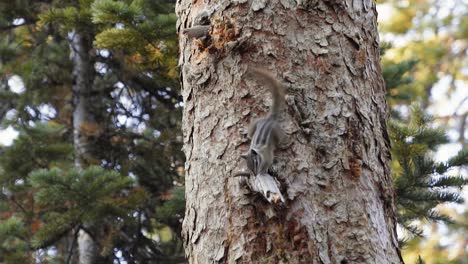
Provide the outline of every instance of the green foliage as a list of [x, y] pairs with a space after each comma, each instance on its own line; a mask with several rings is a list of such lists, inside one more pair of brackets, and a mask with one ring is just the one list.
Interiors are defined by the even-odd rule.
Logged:
[[390, 103], [397, 103], [406, 102], [406, 103], [411, 102], [412, 96], [407, 86], [412, 83], [414, 79], [409, 73], [418, 64], [418, 60], [414, 58], [397, 63], [392, 63], [384, 61], [383, 66], [383, 71], [382, 73], [386, 84], [387, 90], [387, 98], [393, 101]]
[[416, 13], [416, 9], [409, 7], [399, 7], [392, 20], [392, 23], [385, 23], [381, 26], [384, 30], [394, 32], [399, 34], [403, 34], [408, 32], [412, 27], [413, 26], [413, 22], [412, 21]]
[[443, 77], [450, 77], [454, 80], [450, 85], [448, 95], [453, 91], [458, 81], [466, 80], [466, 74], [463, 74], [463, 69], [466, 65], [464, 49], [458, 48], [459, 43], [464, 43], [463, 33], [466, 23], [466, 17], [463, 12], [457, 12], [467, 7], [461, 1], [453, 1], [449, 2], [440, 0], [433, 1], [419, 0], [400, 1], [396, 0], [385, 0], [385, 9], [381, 10], [384, 16], [389, 14], [388, 19], [379, 21], [380, 28], [385, 40], [395, 39], [398, 44], [388, 50], [384, 59], [384, 65], [389, 62], [396, 64], [417, 58], [419, 61], [410, 72], [415, 81], [404, 89], [411, 94], [412, 101], [421, 102], [425, 109], [429, 104], [429, 97], [436, 83]]
[[[459, 1], [449, 2], [443, 1], [427, 1], [411, 0], [407, 1], [385, 0], [378, 3], [384, 3], [382, 17], [390, 13], [387, 20], [379, 21], [383, 40], [395, 40], [394, 45], [385, 43], [381, 49], [383, 56], [383, 71], [388, 90], [387, 96], [392, 115], [392, 121], [389, 128], [392, 139], [393, 175], [397, 192], [396, 203], [399, 224], [413, 234], [421, 234], [421, 223], [436, 221], [456, 221], [456, 217], [450, 216], [440, 209], [440, 205], [450, 202], [461, 202], [460, 188], [466, 185], [467, 179], [462, 177], [466, 164], [466, 148], [446, 163], [436, 162], [433, 156], [441, 145], [450, 142], [444, 132], [450, 127], [445, 126], [435, 129], [437, 122], [425, 115], [427, 109], [436, 98], [430, 98], [433, 89], [441, 78], [449, 77], [451, 81], [447, 95], [456, 89], [457, 83], [465, 79], [462, 73], [464, 53], [453, 44], [461, 42], [457, 38], [463, 35], [464, 17], [461, 12], [452, 12], [464, 5]], [[405, 252], [405, 257], [409, 257], [408, 262], [416, 262], [419, 254], [432, 263], [449, 263], [447, 256], [434, 257], [434, 252], [421, 254], [417, 245], [430, 238], [420, 239], [416, 237], [406, 243], [411, 245]], [[405, 112], [413, 102], [421, 105], [420, 109], [412, 109], [409, 115]], [[435, 241], [430, 251], [438, 251], [440, 245]], [[464, 122], [450, 122], [460, 124]]]
[[[26, 234], [26, 230], [24, 226], [24, 224], [22, 220], [16, 217], [12, 217], [0, 223], [0, 237], [4, 238], [5, 239], [15, 237], [21, 237], [25, 235]], [[3, 245], [7, 247], [10, 245]]]
[[127, 25], [132, 23], [143, 11], [143, 1], [133, 1], [129, 4], [123, 1], [101, 0], [96, 0], [92, 5], [91, 9], [93, 10], [92, 21], [94, 23], [123, 23]]
[[[11, 193], [2, 194], [0, 209], [10, 215], [1, 221], [20, 219], [25, 233], [13, 225], [5, 227], [12, 232], [18, 232], [17, 242], [7, 244], [13, 247], [21, 243], [33, 248], [57, 245], [58, 238], [83, 223], [111, 227], [112, 234], [105, 236], [107, 246], [120, 251], [128, 262], [142, 262], [149, 256], [157, 260], [181, 254], [180, 225], [184, 209], [183, 180], [183, 174], [177, 171], [182, 167], [183, 158], [180, 139], [180, 108], [175, 106], [180, 100], [176, 66], [177, 38], [172, 4], [165, 1], [135, 0], [115, 1], [111, 0], [55, 1], [32, 1], [23, 0], [0, 5], [0, 25], [11, 26], [14, 18], [25, 18], [25, 25], [8, 32], [2, 32], [0, 70], [2, 74], [0, 94], [0, 117], [12, 109], [17, 111], [13, 118], [2, 118], [2, 124], [12, 124], [21, 129], [21, 135], [0, 159], [0, 186]], [[420, 112], [414, 111], [410, 118], [401, 118], [391, 125], [394, 149], [394, 174], [398, 195], [398, 213], [402, 224], [410, 229], [413, 219], [448, 220], [433, 209], [436, 205], [449, 201], [461, 201], [456, 188], [466, 183], [465, 179], [447, 175], [454, 167], [466, 164], [466, 150], [447, 163], [437, 163], [431, 159], [431, 153], [447, 140], [442, 130], [431, 129], [431, 121]], [[102, 168], [90, 167], [81, 172], [73, 170], [71, 140], [72, 65], [69, 59], [68, 33], [75, 30], [86, 33], [94, 44], [87, 52], [102, 70], [90, 72], [93, 78], [93, 111], [102, 131], [93, 141], [93, 156]], [[386, 47], [392, 57], [384, 61], [384, 76], [387, 83], [390, 105], [403, 105], [427, 99], [431, 86], [437, 81], [444, 61], [456, 68], [461, 64], [448, 56], [452, 50], [442, 45], [446, 39], [441, 41], [417, 42], [411, 47], [398, 48]], [[396, 19], [386, 28], [394, 33], [404, 33], [414, 26], [419, 11], [428, 9], [428, 5], [423, 2], [407, 6], [401, 1], [390, 1], [398, 4]], [[7, 82], [12, 75], [20, 76], [27, 90], [21, 94], [10, 92]], [[159, 243], [146, 233], [172, 229], [168, 245]], [[45, 104], [56, 111], [57, 115], [48, 115], [40, 110]], [[28, 249], [15, 251], [27, 257]], [[6, 251], [13, 257], [15, 250], [2, 247]], [[447, 17], [444, 23], [452, 23], [455, 19]], [[102, 49], [106, 49], [109, 55], [101, 55]], [[131, 184], [128, 175], [136, 181]]]
[[108, 48], [132, 48], [133, 43], [144, 43], [144, 39], [143, 36], [134, 30], [126, 28], [110, 28], [101, 32], [96, 38], [96, 43], [99, 47], [107, 49]]
[[163, 81], [169, 84], [169, 86], [175, 88], [179, 85], [173, 81], [177, 78], [176, 65], [176, 55], [178, 50], [177, 37], [175, 30], [176, 17], [173, 13], [172, 4], [156, 1], [139, 0], [129, 1], [100, 0], [94, 2], [92, 9], [93, 23], [99, 25], [101, 30], [96, 36], [96, 44], [98, 48], [109, 49], [123, 52], [131, 70], [142, 72], [148, 71], [158, 73], [158, 78], [164, 78]]
[[431, 152], [435, 151], [440, 145], [449, 142], [443, 130], [430, 127], [431, 117], [423, 113], [421, 108], [413, 105], [410, 116], [405, 121], [394, 121], [390, 123], [390, 132], [392, 144], [392, 153], [394, 158], [393, 169], [397, 198], [398, 221], [408, 231], [413, 234], [420, 235], [422, 231], [414, 224], [414, 220], [424, 219], [434, 221], [442, 221], [449, 222], [450, 218], [437, 212], [435, 208], [438, 204], [449, 202], [459, 203], [463, 202], [460, 192], [462, 187], [468, 183], [468, 179], [461, 175], [453, 176], [448, 173], [460, 166], [467, 165], [467, 153], [466, 149], [460, 152], [447, 163], [437, 163], [431, 157]]
[[85, 1], [81, 0], [78, 4], [74, 3], [64, 3], [60, 1], [53, 1], [47, 10], [44, 11], [42, 10], [37, 14], [38, 18], [38, 23], [36, 24], [40, 27], [43, 27], [47, 25], [53, 25], [63, 33], [61, 34], [66, 34], [71, 31], [76, 30], [92, 30], [92, 26], [90, 28], [91, 16], [90, 6], [93, 1]]
[[[72, 163], [71, 155], [72, 151], [71, 145], [64, 142], [64, 127], [54, 124], [38, 123], [32, 127], [24, 128], [13, 145], [3, 149], [4, 153], [0, 159], [0, 166], [2, 170], [0, 176], [2, 188], [5, 192], [0, 196], [0, 253], [4, 252], [8, 263], [21, 260], [27, 262], [30, 250], [48, 247], [69, 232], [86, 223], [89, 227], [100, 226], [104, 220], [115, 224], [123, 219], [132, 220], [132, 214], [139, 206], [147, 201], [149, 195], [141, 189], [135, 188], [132, 180], [114, 171], [105, 170], [100, 167], [90, 167], [82, 171], [71, 169]], [[55, 165], [63, 168], [39, 169]]]
[[31, 171], [42, 168], [46, 168], [50, 166], [69, 167], [72, 160], [72, 146], [63, 140], [67, 138], [64, 127], [52, 122], [50, 123], [36, 123], [32, 126], [24, 127], [20, 130], [20, 134], [11, 147], [2, 148], [3, 155], [0, 156], [0, 185], [2, 188], [0, 195], [0, 256], [5, 256], [6, 263], [30, 263], [31, 251], [35, 247], [32, 241], [33, 234], [37, 229], [39, 222], [39, 217], [32, 194], [30, 182], [28, 175]]
[[139, 196], [132, 200], [132, 192], [124, 196], [120, 195], [125, 190], [130, 190], [132, 183], [131, 179], [113, 171], [107, 171], [99, 167], [90, 167], [81, 172], [73, 169], [66, 172], [56, 168], [49, 170], [39, 170], [32, 173], [29, 178], [32, 187], [36, 189], [34, 196], [36, 204], [45, 212], [40, 214], [43, 221], [44, 225], [35, 235], [33, 242], [34, 247], [42, 247], [50, 241], [80, 225], [85, 223], [92, 226], [96, 225], [100, 225], [104, 218], [126, 218], [142, 202]]
[[57, 25], [61, 25], [67, 31], [72, 30], [76, 24], [79, 20], [79, 10], [75, 7], [67, 7], [59, 9], [57, 8], [52, 8], [43, 13], [39, 15], [39, 26], [43, 26], [47, 24], [51, 24], [53, 23]]
[[468, 18], [467, 16], [463, 16], [461, 19], [460, 24], [460, 28], [458, 30], [456, 34], [458, 38], [463, 39], [468, 39]]
[[176, 187], [170, 191], [170, 195], [171, 193], [172, 198], [162, 205], [157, 208], [158, 218], [159, 222], [168, 224], [173, 223], [180, 220], [184, 214], [185, 206], [185, 189], [182, 187]]
[[[172, 2], [142, 0], [134, 1], [39, 1], [21, 0], [6, 4], [0, 3], [0, 104], [0, 124], [2, 128], [9, 125], [20, 131], [20, 137], [9, 147], [0, 147], [0, 221], [19, 218], [26, 232], [9, 245], [13, 248], [20, 243], [27, 246], [25, 250], [0, 248], [0, 262], [17, 263], [29, 263], [33, 252], [42, 249], [44, 263], [52, 261], [52, 256], [47, 256], [48, 248], [63, 247], [63, 237], [72, 237], [77, 229], [84, 226], [93, 232], [107, 253], [121, 251], [124, 261], [145, 263], [148, 258], [174, 263], [174, 259], [183, 259], [180, 229], [184, 206], [183, 187], [179, 187], [183, 181], [180, 123], [181, 109], [176, 106], [180, 101], [176, 57], [178, 46]], [[69, 37], [71, 32], [79, 32], [89, 40], [90, 63], [95, 65], [95, 70], [88, 73], [93, 82], [89, 107], [98, 125], [88, 130], [91, 135], [89, 153], [92, 163], [100, 167], [83, 167], [83, 171], [74, 170], [74, 162], [72, 114], [73, 110], [73, 64], [70, 60]], [[154, 239], [149, 233], [155, 230], [166, 230], [171, 238], [163, 243]], [[14, 76], [24, 84], [24, 92], [14, 92], [8, 81]], [[67, 258], [60, 249], [56, 261], [63, 262]]]
[[29, 127], [24, 127], [21, 131], [13, 146], [4, 149], [4, 153], [0, 158], [0, 163], [5, 172], [0, 174], [0, 183], [9, 185], [16, 181], [26, 179], [28, 173], [36, 169], [42, 168], [46, 168], [52, 165], [61, 166], [72, 161], [72, 154], [73, 148], [71, 144], [63, 141], [66, 137], [64, 127], [54, 123], [37, 123], [33, 126]]
[[28, 257], [29, 246], [24, 240], [28, 233], [24, 223], [20, 218], [15, 217], [11, 217], [5, 220], [0, 220], [0, 260], [3, 256], [5, 263], [27, 263]]
[[107, 172], [100, 167], [93, 166], [88, 168], [82, 172], [73, 169], [69, 171], [65, 172], [55, 168], [50, 170], [39, 170], [31, 173], [29, 179], [33, 187], [37, 189], [35, 193], [35, 198], [39, 206], [55, 206], [58, 204], [65, 204], [71, 201], [76, 201], [76, 206], [83, 208], [83, 212], [89, 213], [93, 216], [92, 208], [110, 207], [115, 212], [119, 211], [119, 205], [115, 204], [109, 204], [106, 198], [113, 193], [130, 187], [131, 179], [122, 176], [115, 172]]

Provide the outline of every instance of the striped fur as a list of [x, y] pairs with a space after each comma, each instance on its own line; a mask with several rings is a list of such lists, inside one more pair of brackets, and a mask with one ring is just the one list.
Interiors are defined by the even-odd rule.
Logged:
[[280, 113], [281, 108], [284, 103], [284, 90], [280, 83], [268, 72], [266, 70], [252, 69], [248, 70], [257, 77], [267, 81], [273, 98], [273, 103], [267, 116], [253, 122], [250, 127], [248, 135], [251, 139], [251, 144], [247, 153], [241, 156], [246, 159], [248, 168], [256, 175], [267, 173], [268, 170], [273, 163], [275, 146], [283, 140], [284, 136], [284, 132], [279, 125], [277, 119]]

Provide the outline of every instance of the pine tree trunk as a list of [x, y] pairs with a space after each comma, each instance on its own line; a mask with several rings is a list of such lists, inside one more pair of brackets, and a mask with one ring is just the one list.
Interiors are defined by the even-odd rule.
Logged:
[[[89, 101], [89, 97], [92, 89], [94, 74], [94, 67], [89, 53], [92, 46], [92, 38], [83, 33], [77, 31], [69, 32], [69, 40], [71, 52], [71, 58], [73, 62], [73, 75], [74, 79], [73, 90], [73, 103], [74, 107], [73, 116], [73, 128], [75, 155], [75, 166], [80, 169], [84, 169], [89, 163], [90, 153], [89, 132], [91, 132], [95, 123], [91, 109], [91, 105]], [[96, 263], [98, 251], [98, 245], [85, 230], [80, 230], [78, 234], [78, 251], [80, 264], [89, 264]]]
[[[185, 108], [183, 117], [184, 149], [186, 156], [186, 212], [182, 230], [189, 263], [402, 263], [397, 241], [392, 183], [389, 167], [390, 156], [386, 123], [388, 115], [385, 96], [386, 92], [381, 74], [375, 3], [370, 0], [314, 0], [310, 1], [288, 0], [244, 0], [202, 1], [180, 0], [176, 8], [181, 51], [180, 60]], [[249, 142], [242, 132], [252, 120], [265, 114], [271, 101], [267, 87], [245, 74], [248, 66], [267, 68], [287, 88], [286, 107], [281, 123], [288, 135], [291, 144], [276, 152], [277, 160], [274, 169], [282, 186], [286, 202], [284, 206], [272, 205], [242, 186], [242, 177], [231, 177], [238, 171], [245, 170], [245, 165], [238, 156], [248, 149]]]

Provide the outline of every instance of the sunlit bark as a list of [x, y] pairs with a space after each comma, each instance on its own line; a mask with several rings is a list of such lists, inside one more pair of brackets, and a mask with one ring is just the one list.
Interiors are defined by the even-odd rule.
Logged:
[[[182, 229], [189, 263], [402, 263], [396, 238], [392, 183], [389, 168], [390, 155], [386, 125], [388, 113], [385, 98], [385, 88], [381, 74], [375, 5], [371, 0], [343, 1], [243, 0], [203, 1], [179, 0], [176, 8], [180, 41], [180, 63], [182, 74], [184, 107], [184, 149], [186, 156], [186, 214]], [[265, 114], [271, 101], [266, 87], [245, 75], [248, 66], [268, 68], [287, 89], [287, 105], [281, 123], [290, 140], [290, 144], [278, 152], [274, 170], [284, 189], [283, 193], [287, 201], [284, 206], [274, 206], [245, 190], [240, 177], [230, 177], [238, 171], [246, 168], [239, 157], [248, 147], [248, 141], [242, 132], [253, 119]], [[194, 27], [211, 25], [208, 35]]]

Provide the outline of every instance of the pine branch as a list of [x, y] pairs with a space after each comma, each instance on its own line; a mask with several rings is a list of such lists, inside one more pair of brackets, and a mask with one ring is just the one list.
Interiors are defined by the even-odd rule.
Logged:
[[116, 72], [120, 72], [124, 71], [128, 74], [119, 76], [121, 82], [126, 84], [129, 86], [135, 85], [140, 89], [145, 91], [160, 102], [166, 107], [171, 110], [175, 110], [175, 104], [182, 101], [182, 96], [173, 90], [168, 88], [167, 86], [158, 82], [152, 78], [138, 73], [134, 74], [128, 71], [124, 70], [121, 64], [117, 59], [111, 58], [105, 58], [98, 55], [98, 61], [105, 63], [111, 68], [113, 68]]
[[421, 237], [423, 233], [423, 230], [417, 226], [412, 224], [402, 224], [402, 227], [408, 232], [412, 235], [417, 237]]
[[454, 177], [456, 176], [445, 176], [445, 175], [438, 178], [430, 180], [432, 181], [428, 184], [429, 189], [430, 188], [444, 188], [453, 187], [460, 188], [465, 185], [468, 184], [468, 178], [466, 178], [462, 176]]
[[453, 220], [449, 217], [445, 215], [441, 215], [440, 213], [435, 210], [429, 210], [427, 214], [427, 219], [436, 222], [444, 222], [448, 224], [454, 223], [453, 222]]
[[450, 167], [459, 166], [467, 166], [468, 164], [468, 148], [463, 148], [465, 149], [460, 150], [455, 157], [451, 158], [448, 162], [448, 166]]

